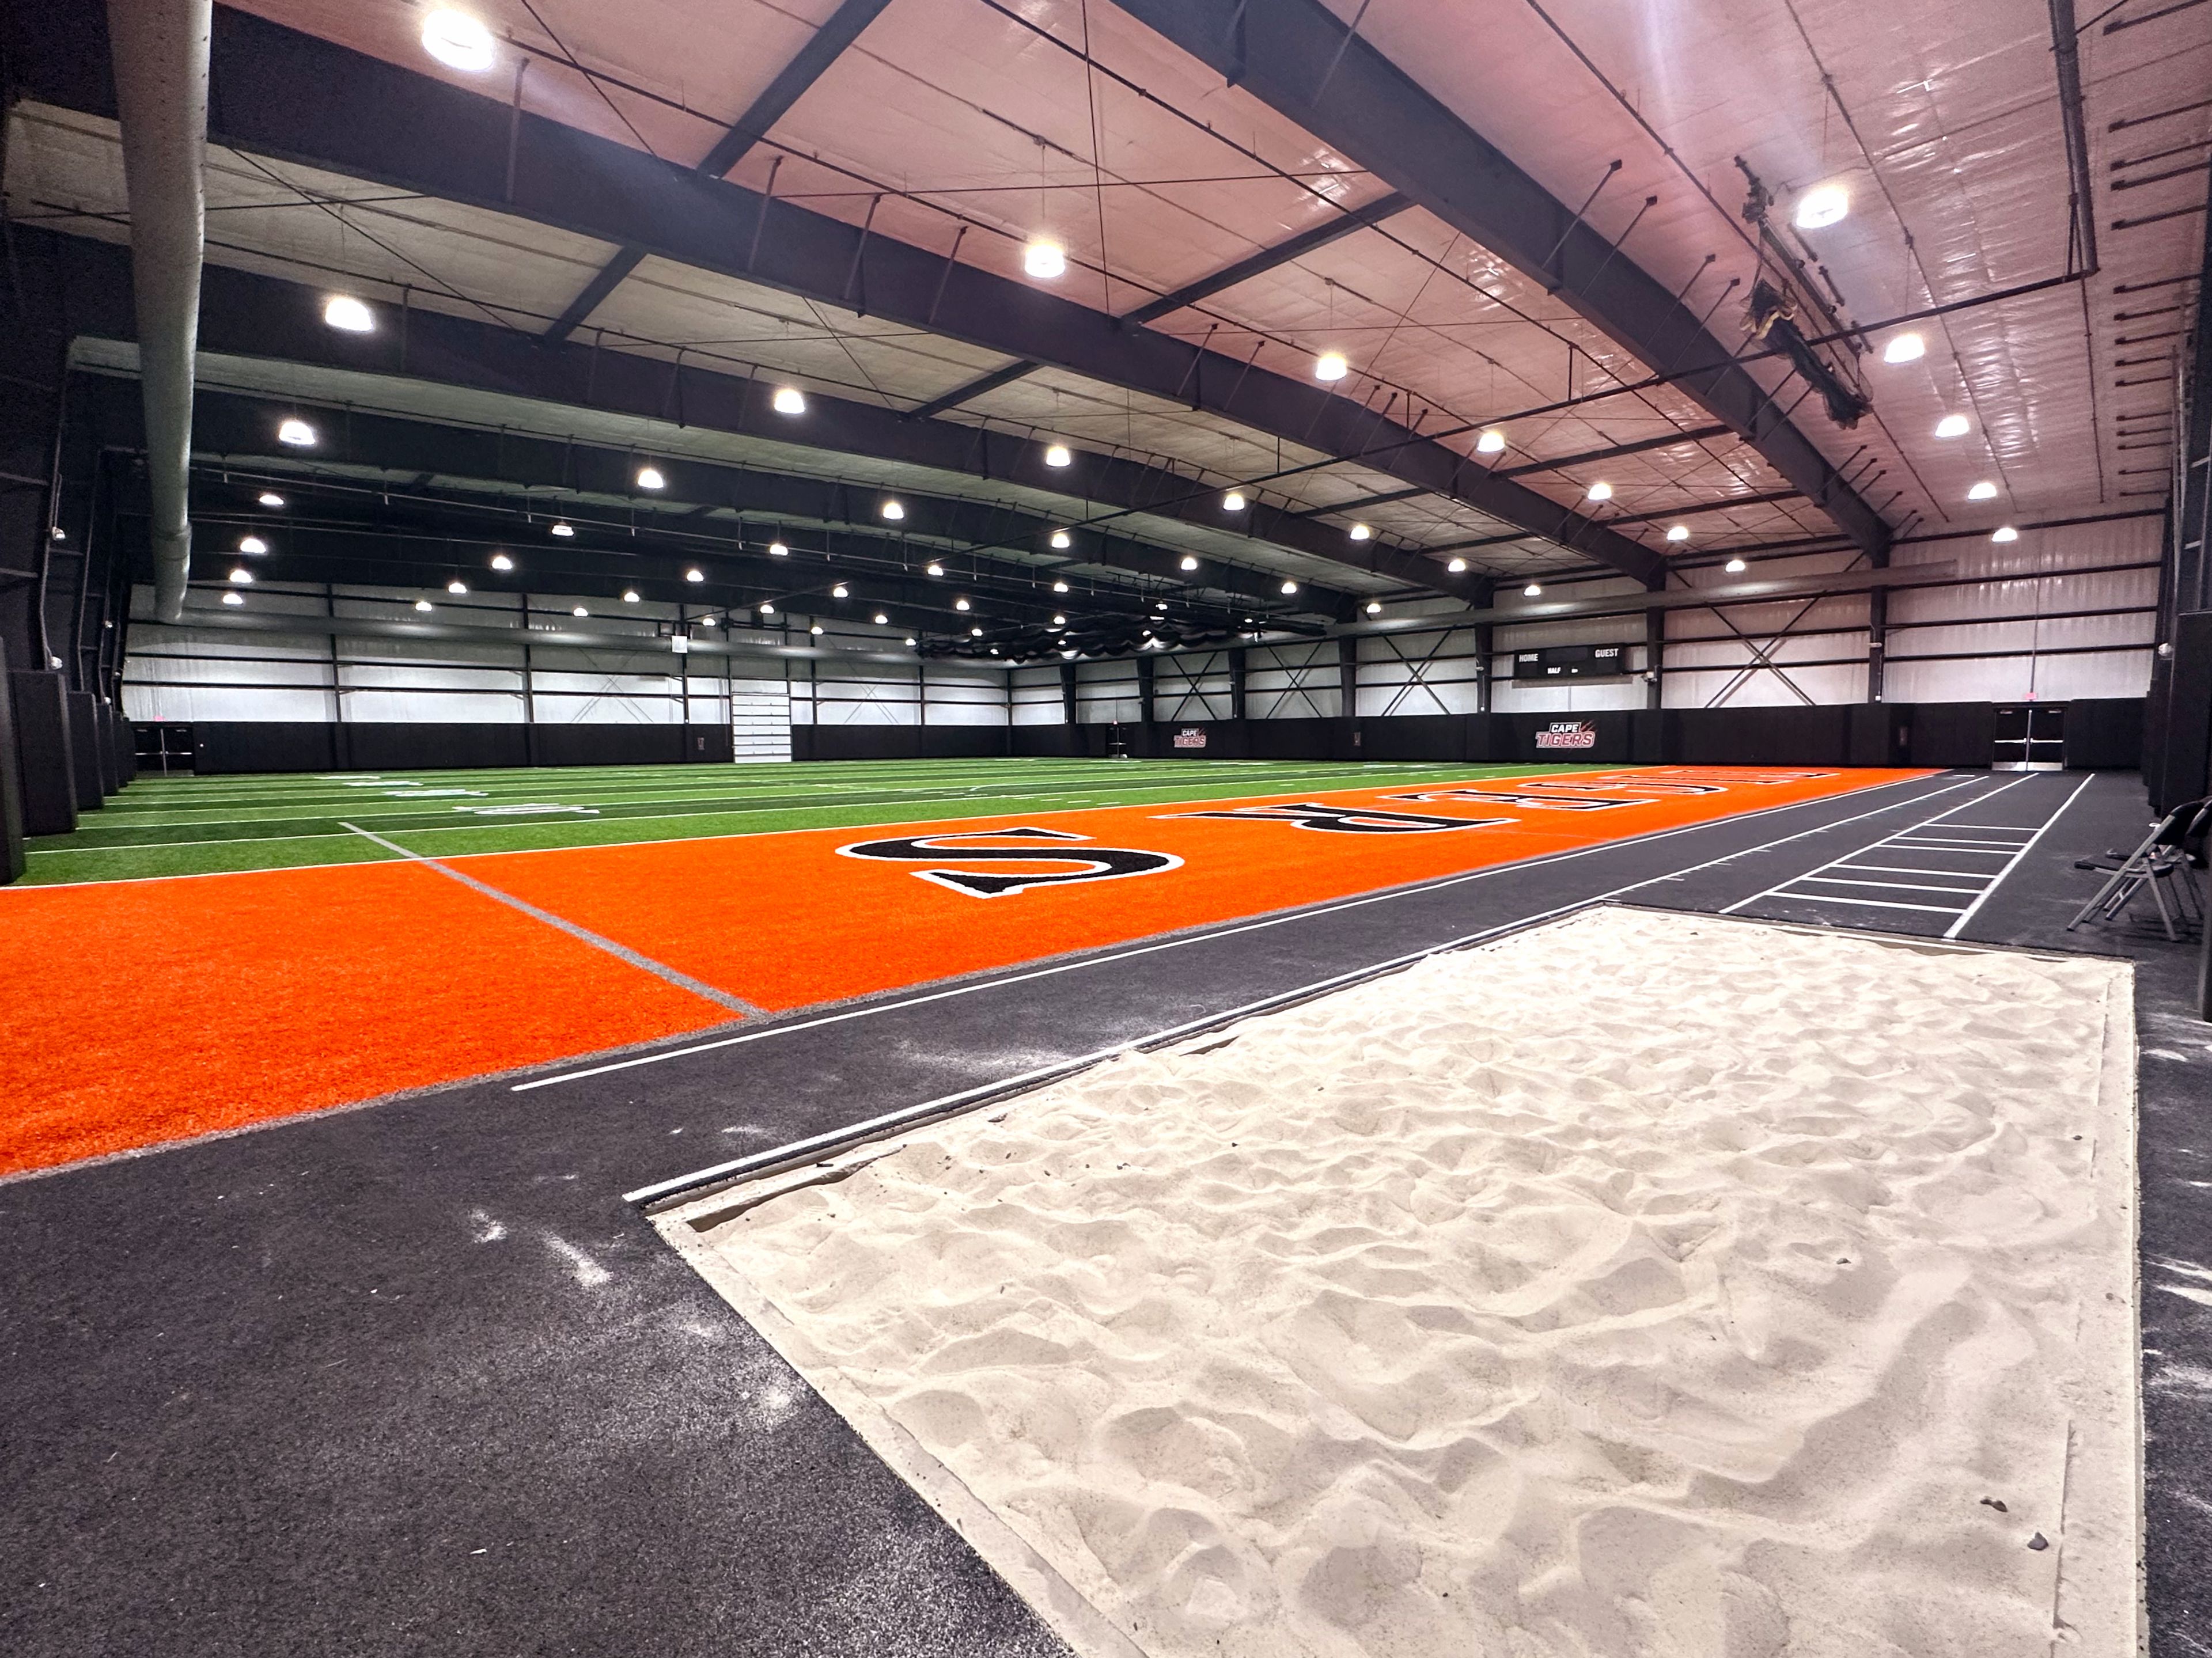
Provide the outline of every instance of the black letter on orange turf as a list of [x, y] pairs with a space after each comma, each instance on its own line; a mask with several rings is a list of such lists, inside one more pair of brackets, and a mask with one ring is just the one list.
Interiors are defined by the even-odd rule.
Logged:
[[1170, 854], [1124, 848], [1087, 847], [966, 846], [952, 843], [975, 839], [1020, 838], [1062, 843], [1083, 841], [1083, 836], [1064, 831], [1024, 826], [997, 830], [949, 832], [928, 836], [888, 839], [839, 847], [840, 855], [873, 859], [940, 863], [970, 863], [1002, 861], [1075, 863], [1085, 867], [1065, 873], [974, 873], [955, 869], [937, 868], [911, 872], [921, 878], [982, 898], [1009, 895], [1029, 888], [1118, 878], [1147, 874], [1180, 866], [1181, 859]]
[[1319, 803], [1296, 803], [1175, 814], [1169, 816], [1289, 823], [1303, 829], [1339, 833], [1391, 834], [1446, 831], [1511, 823], [1514, 820], [1501, 818], [1470, 819], [1401, 812], [1372, 808], [1334, 807]]

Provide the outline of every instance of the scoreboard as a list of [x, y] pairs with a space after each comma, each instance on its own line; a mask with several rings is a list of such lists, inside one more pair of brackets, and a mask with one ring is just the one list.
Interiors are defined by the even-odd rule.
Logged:
[[1629, 647], [1622, 644], [1556, 647], [1515, 653], [1513, 677], [1516, 682], [1534, 682], [1630, 677]]

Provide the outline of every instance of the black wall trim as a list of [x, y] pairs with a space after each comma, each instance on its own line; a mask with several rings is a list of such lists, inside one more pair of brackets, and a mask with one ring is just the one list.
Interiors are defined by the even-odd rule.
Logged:
[[[998, 726], [793, 726], [793, 759], [818, 761], [1028, 756], [1106, 757], [1117, 745], [1133, 757], [1461, 762], [1557, 762], [1595, 765], [1644, 763], [1962, 768], [1988, 766], [1995, 722], [1990, 703], [1791, 707], [1547, 714], [1510, 714]], [[201, 722], [194, 725], [196, 770], [203, 774], [286, 771], [402, 771], [503, 767], [726, 762], [732, 759], [731, 733], [723, 726]], [[2066, 760], [2069, 768], [2130, 769], [2142, 764], [2144, 701], [2137, 698], [2069, 701]], [[1184, 733], [1203, 736], [1203, 746], [1177, 746]], [[1538, 746], [1546, 734], [1580, 746]]]

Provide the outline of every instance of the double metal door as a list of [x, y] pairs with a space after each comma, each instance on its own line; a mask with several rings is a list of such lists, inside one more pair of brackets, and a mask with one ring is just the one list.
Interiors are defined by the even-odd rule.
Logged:
[[2059, 770], [2064, 768], [2064, 704], [2035, 703], [1998, 706], [1995, 709], [1995, 737], [1991, 762], [1994, 771]]

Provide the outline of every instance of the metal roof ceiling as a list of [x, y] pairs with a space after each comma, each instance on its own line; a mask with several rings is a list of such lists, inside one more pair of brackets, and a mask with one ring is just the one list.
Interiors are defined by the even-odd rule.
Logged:
[[[1854, 205], [1842, 223], [1793, 240], [1826, 273], [1841, 316], [1861, 325], [2066, 273], [2069, 193], [2046, 4], [2025, 0], [1930, 6], [1826, 0], [1719, 0], [1696, 7], [1594, 0], [1504, 0], [1479, 8], [1328, 1], [1340, 18], [1565, 204], [1588, 203], [1587, 222], [1735, 343], [1759, 250], [1743, 219], [1740, 155], [1789, 203], [1813, 183], [1844, 182]], [[734, 182], [1021, 282], [1022, 244], [1046, 234], [1067, 250], [1057, 295], [1119, 315], [1386, 195], [1392, 187], [1103, 0], [892, 0], [730, 173]], [[2123, 431], [2172, 404], [2171, 352], [2193, 306], [2212, 109], [2196, 108], [2212, 64], [2212, 11], [2130, 0], [2080, 34], [2101, 270], [2091, 279], [1914, 324], [1930, 348], [1917, 363], [1859, 360], [1873, 415], [1845, 432], [1803, 404], [1796, 422], [1889, 520], [1969, 525], [2162, 495], [2166, 454]], [[1602, 479], [1613, 495], [1597, 515], [1656, 551], [1677, 513], [1703, 550], [1834, 534], [1829, 519], [1735, 435], [1692, 437], [1714, 420], [1677, 386], [1574, 402], [1678, 365], [1643, 361], [1530, 276], [1416, 206], [1156, 319], [1151, 326], [1300, 380], [1324, 349], [1352, 360], [1343, 394], [1471, 452], [1477, 427], [1508, 420], [1508, 451], [1480, 460], [1563, 504]], [[418, 42], [424, 7], [393, 0], [259, 0], [257, 15], [689, 167], [838, 9], [834, 0], [667, 0], [609, 8], [574, 0], [470, 0], [502, 43], [494, 70], [472, 76], [432, 61]], [[210, 258], [542, 329], [617, 251], [611, 243], [286, 163], [220, 150], [211, 156]], [[1477, 509], [1206, 411], [1065, 370], [1039, 369], [941, 415], [1176, 465], [1218, 484], [1249, 481], [1291, 509], [1514, 578], [1589, 562]], [[770, 371], [818, 391], [910, 410], [1010, 363], [1005, 354], [801, 295], [649, 257], [588, 316], [607, 349]], [[76, 113], [21, 106], [9, 150], [10, 211], [112, 236], [123, 201], [111, 127]], [[1155, 519], [1146, 535], [1357, 592], [1396, 585], [1231, 535]], [[780, 454], [776, 465], [1080, 513], [1085, 503], [842, 456]], [[1801, 393], [1771, 360], [1749, 366], [1789, 408]], [[1966, 488], [1985, 477], [2002, 486], [1996, 502], [1968, 505]], [[1644, 442], [1664, 446], [1579, 465], [1569, 458]], [[1938, 417], [1968, 416], [1964, 438], [1936, 440]], [[732, 459], [763, 446], [716, 437]], [[653, 431], [655, 446], [708, 440]]]

